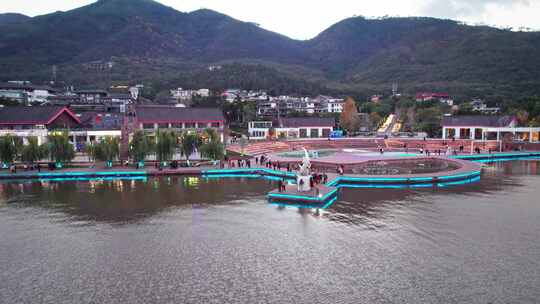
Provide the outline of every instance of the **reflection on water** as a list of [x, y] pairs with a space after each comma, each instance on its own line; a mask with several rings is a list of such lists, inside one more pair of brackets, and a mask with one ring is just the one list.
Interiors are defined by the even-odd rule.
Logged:
[[57, 209], [86, 220], [105, 221], [121, 223], [151, 216], [156, 213], [170, 207], [189, 208], [226, 204], [232, 204], [245, 201], [251, 197], [262, 197], [276, 186], [270, 181], [260, 181], [248, 183], [246, 179], [231, 179], [226, 181], [215, 179], [206, 179], [196, 176], [190, 177], [166, 177], [158, 179], [138, 180], [140, 179], [72, 181], [30, 181], [23, 183], [0, 183], [0, 202], [18, 207], [36, 207]]
[[233, 179], [207, 179], [199, 177], [174, 177], [137, 180], [0, 183], [0, 292], [2, 303], [348, 303], [536, 303], [540, 295], [540, 202], [537, 197], [540, 186], [540, 162], [518, 161], [486, 165], [480, 182], [456, 187], [412, 190], [402, 189], [343, 189], [339, 200], [327, 210], [316, 210], [279, 207], [266, 203], [265, 194], [276, 187], [275, 182], [251, 178]]
[[[50, 208], [62, 211], [71, 216], [77, 216], [81, 220], [114, 222], [121, 223], [149, 217], [168, 208], [193, 208], [244, 203], [262, 202], [266, 193], [276, 187], [275, 181], [252, 178], [226, 178], [220, 179], [195, 176], [171, 177], [144, 179], [68, 181], [43, 181], [8, 182], [0, 183], [0, 206], [9, 204], [13, 207]], [[540, 175], [539, 162], [520, 161], [489, 164], [485, 165], [480, 183], [447, 188], [423, 188], [418, 190], [400, 189], [342, 189], [339, 200], [331, 206], [329, 210], [297, 210], [302, 214], [313, 214], [330, 220], [353, 224], [364, 224], [386, 212], [391, 211], [405, 203], [423, 201], [423, 196], [452, 196], [461, 195], [472, 196], [504, 191], [505, 189], [522, 187], [520, 176]], [[289, 209], [282, 207], [275, 207], [281, 209]]]

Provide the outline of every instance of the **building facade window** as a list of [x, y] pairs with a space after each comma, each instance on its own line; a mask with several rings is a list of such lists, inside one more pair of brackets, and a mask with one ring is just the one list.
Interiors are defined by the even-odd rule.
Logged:
[[322, 130], [322, 136], [325, 137], [330, 137], [331, 129], [328, 129], [326, 128]]
[[196, 128], [196, 123], [185, 123], [185, 128], [189, 129]]
[[159, 129], [165, 129], [169, 128], [169, 124], [167, 123], [159, 123], [158, 126]]

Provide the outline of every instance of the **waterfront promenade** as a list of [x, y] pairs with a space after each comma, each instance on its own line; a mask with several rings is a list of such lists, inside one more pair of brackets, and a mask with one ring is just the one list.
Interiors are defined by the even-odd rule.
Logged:
[[[51, 178], [111, 178], [155, 176], [194, 175], [206, 175], [210, 174], [219, 175], [227, 175], [244, 174], [249, 173], [263, 175], [270, 175], [290, 178], [294, 176], [294, 172], [287, 172], [286, 168], [268, 168], [264, 166], [238, 167], [203, 166], [197, 167], [182, 167], [174, 169], [167, 168], [159, 169], [151, 165], [141, 169], [137, 169], [133, 167], [119, 166], [115, 166], [112, 168], [106, 168], [103, 166], [88, 166], [77, 168], [67, 168], [51, 170], [43, 168], [39, 171], [35, 170], [30, 170], [18, 169], [16, 173], [12, 173], [6, 169], [0, 170], [0, 180], [44, 179]], [[502, 152], [504, 153], [480, 154], [463, 154], [455, 156], [443, 157], [432, 156], [433, 159], [446, 159], [456, 161], [461, 164], [460, 168], [454, 171], [454, 173], [463, 173], [460, 171], [473, 171], [478, 169], [472, 162], [480, 163], [520, 159], [525, 158], [540, 158], [540, 152]], [[344, 175], [356, 178], [369, 178], [374, 179], [398, 177], [401, 178], [412, 178], [421, 176], [421, 174], [391, 175], [376, 175], [356, 174], [351, 172]], [[334, 159], [335, 163], [332, 169], [328, 168], [319, 172], [328, 174], [330, 182], [337, 176], [335, 168], [339, 165], [339, 160]], [[385, 158], [384, 161], [396, 161], [409, 158]], [[374, 161], [371, 157], [365, 161]], [[425, 176], [437, 176], [430, 173]], [[301, 158], [296, 160], [300, 162]]]

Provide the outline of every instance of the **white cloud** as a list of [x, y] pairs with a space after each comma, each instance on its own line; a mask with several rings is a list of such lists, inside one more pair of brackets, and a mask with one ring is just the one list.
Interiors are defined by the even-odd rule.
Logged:
[[531, 1], [527, 0], [426, 0], [420, 11], [420, 12], [429, 15], [450, 18], [470, 17], [479, 16], [485, 13], [489, 8], [494, 6], [506, 9], [511, 10], [520, 5], [530, 5]]

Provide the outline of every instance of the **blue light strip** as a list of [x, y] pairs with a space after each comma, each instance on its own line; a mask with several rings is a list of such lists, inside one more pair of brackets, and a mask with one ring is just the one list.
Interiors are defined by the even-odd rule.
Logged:
[[456, 181], [450, 182], [438, 183], [437, 186], [442, 188], [444, 187], [461, 185], [478, 182], [480, 181], [480, 176], [477, 176], [477, 177], [466, 180]]
[[540, 157], [540, 152], [518, 152], [514, 153], [508, 153], [486, 154], [464, 155], [457, 155], [449, 156], [449, 158], [458, 159], [486, 159], [507, 158], [511, 158], [532, 157]]
[[335, 194], [338, 190], [337, 188], [331, 191], [325, 195], [321, 197], [317, 197], [305, 196], [288, 194], [276, 193], [270, 193], [269, 192], [268, 197], [273, 198], [280, 198], [298, 200], [318, 201], [321, 202], [325, 201], [331, 196]]
[[258, 178], [262, 176], [258, 174], [213, 174], [211, 175], [204, 175], [203, 177], [207, 179], [211, 179], [228, 178]]
[[337, 196], [335, 197], [328, 202], [327, 204], [322, 207], [322, 209], [326, 209], [336, 202], [338, 198]]
[[450, 186], [467, 184], [476, 182], [480, 181], [480, 176], [470, 176], [470, 178], [462, 180], [456, 181], [436, 183], [414, 184], [340, 184], [336, 186], [339, 188], [358, 188], [367, 189], [371, 188], [376, 189], [398, 189], [421, 188], [431, 188], [436, 186], [441, 188]]
[[439, 180], [445, 180], [459, 178], [465, 178], [479, 175], [482, 173], [479, 171], [471, 171], [473, 172], [469, 172], [461, 174], [456, 175], [444, 176], [438, 177]]
[[337, 197], [333, 198], [325, 204], [323, 205], [317, 205], [301, 204], [282, 202], [275, 202], [271, 201], [269, 202], [270, 204], [282, 207], [296, 208], [305, 209], [327, 209], [337, 201]]
[[540, 156], [527, 156], [525, 157], [505, 158], [497, 158], [489, 159], [471, 160], [474, 162], [481, 163], [485, 163], [504, 162], [508, 161], [525, 160], [540, 160]]
[[203, 175], [224, 174], [247, 173], [251, 173], [255, 172], [260, 173], [260, 172], [265, 173], [271, 175], [291, 177], [296, 177], [296, 174], [290, 172], [274, 170], [266, 168], [243, 168], [241, 169], [226, 169], [206, 170], [202, 171]]
[[67, 177], [63, 178], [59, 177], [55, 178], [40, 178], [39, 181], [48, 181], [46, 182], [55, 181], [105, 181], [126, 180], [139, 180], [146, 181], [148, 177], [142, 176], [136, 176], [132, 177], [125, 177], [121, 178], [115, 177], [105, 177], [101, 178], [97, 177]]
[[338, 177], [342, 180], [351, 181], [358, 181], [377, 182], [391, 182], [402, 181], [404, 182], [410, 180], [407, 178], [375, 178], [377, 177], [372, 178], [352, 177], [344, 176], [340, 176], [342, 177]]
[[41, 178], [52, 177], [81, 177], [86, 176], [90, 177], [99, 176], [146, 176], [148, 172], [144, 171], [100, 171], [96, 172], [67, 172], [51, 173], [53, 172], [47, 173], [38, 173], [37, 176]]
[[336, 187], [341, 188], [362, 188], [366, 189], [370, 188], [379, 189], [400, 189], [407, 188], [410, 186], [405, 184], [401, 185], [383, 184], [340, 184]]

